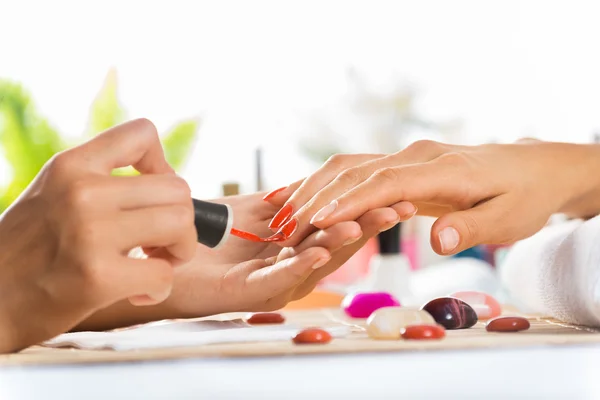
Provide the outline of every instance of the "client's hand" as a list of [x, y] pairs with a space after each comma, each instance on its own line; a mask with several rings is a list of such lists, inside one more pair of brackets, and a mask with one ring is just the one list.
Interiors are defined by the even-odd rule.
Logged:
[[[303, 297], [313, 289], [320, 279], [334, 271], [352, 256], [368, 239], [395, 222], [398, 214], [388, 207], [372, 211], [358, 220], [336, 224], [324, 230], [312, 233], [294, 248], [282, 248], [278, 244], [248, 242], [232, 236], [222, 248], [216, 251], [199, 245], [195, 258], [191, 262], [175, 270], [175, 281], [171, 296], [164, 302], [156, 306], [140, 308], [122, 302], [97, 313], [80, 325], [76, 329], [108, 329], [161, 319], [198, 317], [226, 312], [275, 310], [284, 306], [290, 301]], [[232, 206], [235, 227], [265, 236], [271, 233], [266, 226], [277, 210], [277, 206], [262, 200], [263, 194], [226, 197], [215, 202], [226, 202]]]
[[297, 231], [282, 245], [294, 246], [316, 229], [324, 229], [344, 221], [354, 221], [370, 210], [389, 206], [396, 210], [400, 219], [406, 219], [416, 214], [438, 217], [431, 230], [431, 243], [434, 250], [441, 254], [453, 254], [478, 244], [499, 244], [510, 243], [532, 235], [544, 226], [552, 213], [565, 213], [579, 217], [594, 216], [600, 212], [600, 146], [542, 142], [529, 140], [516, 144], [495, 144], [476, 146], [459, 146], [427, 141], [418, 142], [397, 153], [388, 155], [336, 155], [313, 175], [274, 196], [292, 196], [271, 223], [272, 227], [280, 226], [295, 217], [298, 221]]

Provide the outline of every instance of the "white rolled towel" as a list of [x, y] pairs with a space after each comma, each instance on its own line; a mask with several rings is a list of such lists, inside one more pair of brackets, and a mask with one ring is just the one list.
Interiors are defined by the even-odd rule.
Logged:
[[525, 306], [526, 311], [541, 313], [569, 323], [594, 327], [600, 327], [600, 216], [586, 221], [575, 220], [548, 226], [533, 236], [518, 243], [510, 250], [500, 268], [500, 277], [505, 289], [517, 305]]

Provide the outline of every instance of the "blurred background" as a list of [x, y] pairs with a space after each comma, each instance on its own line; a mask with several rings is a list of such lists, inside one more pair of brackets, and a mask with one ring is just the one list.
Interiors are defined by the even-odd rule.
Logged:
[[[163, 135], [169, 158], [188, 181], [196, 198], [220, 197], [223, 183], [238, 183], [241, 192], [275, 189], [301, 178], [315, 170], [330, 154], [337, 152], [395, 152], [414, 140], [427, 138], [456, 143], [510, 142], [525, 136], [554, 141], [591, 142], [600, 132], [600, 99], [599, 4], [594, 1], [252, 1], [26, 1], [0, 0], [0, 137], [5, 154], [0, 163], [3, 209], [12, 201], [51, 155], [127, 118], [148, 117]], [[424, 242], [420, 244], [422, 262], [435, 259]], [[427, 229], [420, 229], [422, 240], [428, 239]]]

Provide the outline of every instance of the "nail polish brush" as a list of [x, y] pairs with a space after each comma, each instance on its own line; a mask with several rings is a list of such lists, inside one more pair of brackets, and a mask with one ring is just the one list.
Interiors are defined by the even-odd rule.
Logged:
[[233, 228], [233, 211], [229, 205], [209, 202], [196, 199], [192, 199], [194, 210], [194, 223], [197, 233], [197, 241], [202, 244], [210, 248], [217, 249], [227, 241], [231, 234], [246, 240], [257, 242], [277, 242], [285, 240], [293, 233], [295, 226], [284, 226], [278, 232], [271, 236], [266, 238], [262, 238], [254, 234]]

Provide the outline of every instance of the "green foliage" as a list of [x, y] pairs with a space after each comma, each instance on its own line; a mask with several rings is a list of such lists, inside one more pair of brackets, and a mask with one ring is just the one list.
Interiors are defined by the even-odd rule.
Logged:
[[187, 120], [182, 122], [181, 122], [171, 129], [169, 133], [166, 134], [162, 140], [163, 147], [166, 159], [173, 168], [177, 170], [183, 166], [189, 151], [195, 140], [200, 124], [199, 120]]
[[[4, 156], [12, 170], [12, 179], [8, 185], [0, 189], [0, 212], [6, 209], [32, 181], [47, 161], [55, 154], [68, 148], [69, 145], [44, 117], [37, 112], [31, 96], [20, 84], [9, 80], [0, 80], [0, 143]], [[93, 136], [125, 121], [126, 113], [119, 101], [116, 72], [112, 69], [107, 76], [105, 83], [91, 105], [87, 135]], [[182, 168], [188, 156], [200, 126], [199, 120], [185, 120], [174, 126], [162, 139], [166, 158], [175, 170]], [[132, 167], [115, 170], [114, 175], [131, 175], [137, 173]]]
[[124, 121], [126, 113], [120, 104], [118, 99], [117, 84], [117, 76], [115, 70], [110, 70], [105, 80], [104, 85], [93, 102], [90, 109], [89, 126], [89, 135], [93, 136], [110, 128]]

